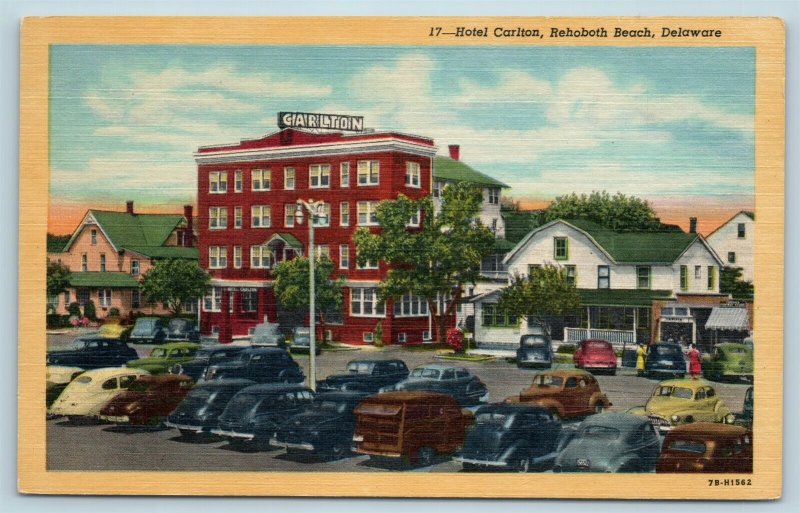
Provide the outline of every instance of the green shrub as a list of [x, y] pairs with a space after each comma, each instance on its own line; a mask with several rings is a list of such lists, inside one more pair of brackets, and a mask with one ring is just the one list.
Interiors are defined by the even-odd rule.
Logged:
[[574, 354], [576, 350], [576, 345], [574, 344], [561, 344], [558, 348], [556, 352], [558, 353], [565, 354]]
[[46, 320], [48, 330], [49, 329], [55, 329], [62, 328], [70, 326], [69, 315], [48, 314]]
[[92, 300], [88, 300], [84, 307], [84, 316], [92, 321], [97, 320], [96, 313], [96, 308]]
[[116, 307], [112, 307], [109, 311], [108, 317], [119, 317], [120, 315], [120, 310]]
[[80, 317], [81, 315], [81, 311], [80, 304], [76, 302], [73, 302], [69, 304], [68, 308], [68, 312], [69, 316], [73, 316]]
[[374, 332], [374, 345], [377, 347], [382, 347], [383, 345], [382, 334], [383, 336], [382, 329], [382, 322], [379, 321], [376, 326]]

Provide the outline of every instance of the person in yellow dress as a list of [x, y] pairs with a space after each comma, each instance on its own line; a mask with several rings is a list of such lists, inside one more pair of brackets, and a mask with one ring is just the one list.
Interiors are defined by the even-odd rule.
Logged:
[[639, 343], [638, 347], [636, 352], [637, 356], [636, 364], [637, 376], [643, 376], [645, 368], [645, 363], [647, 352], [643, 343]]

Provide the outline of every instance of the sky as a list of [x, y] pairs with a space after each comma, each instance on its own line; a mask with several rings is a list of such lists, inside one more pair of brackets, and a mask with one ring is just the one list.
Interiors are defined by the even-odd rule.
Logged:
[[755, 52], [750, 48], [474, 47], [234, 46], [57, 46], [50, 47], [50, 233], [70, 233], [88, 208], [123, 209], [125, 200], [134, 199], [138, 212], [182, 212], [182, 205], [196, 202], [196, 165], [192, 156], [199, 146], [257, 138], [275, 131], [278, 110], [364, 115], [365, 126], [432, 137], [444, 156], [449, 144], [459, 144], [463, 162], [510, 185], [504, 193], [528, 208], [541, 208], [558, 195], [606, 190], [648, 199], [663, 220], [687, 226], [689, 216], [699, 217], [699, 232], [708, 233], [740, 209], [754, 209], [754, 129]]

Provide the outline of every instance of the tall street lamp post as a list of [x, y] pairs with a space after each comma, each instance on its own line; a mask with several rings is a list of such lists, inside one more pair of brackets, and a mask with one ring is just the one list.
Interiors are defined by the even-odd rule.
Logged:
[[300, 226], [304, 221], [304, 210], [308, 213], [309, 242], [308, 247], [310, 300], [309, 305], [309, 330], [310, 340], [309, 355], [310, 365], [309, 388], [314, 391], [316, 390], [316, 365], [315, 292], [315, 261], [314, 232], [314, 223], [318, 220], [324, 220], [327, 216], [324, 210], [324, 202], [320, 201], [314, 202], [313, 200], [305, 201], [298, 198], [295, 214], [296, 221]]

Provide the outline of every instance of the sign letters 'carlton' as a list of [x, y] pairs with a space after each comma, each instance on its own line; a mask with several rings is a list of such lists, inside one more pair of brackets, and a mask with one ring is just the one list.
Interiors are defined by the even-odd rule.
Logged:
[[278, 125], [281, 129], [289, 127], [294, 128], [314, 128], [331, 129], [353, 131], [363, 131], [363, 116], [354, 116], [333, 114], [315, 113], [291, 112], [278, 112]]

